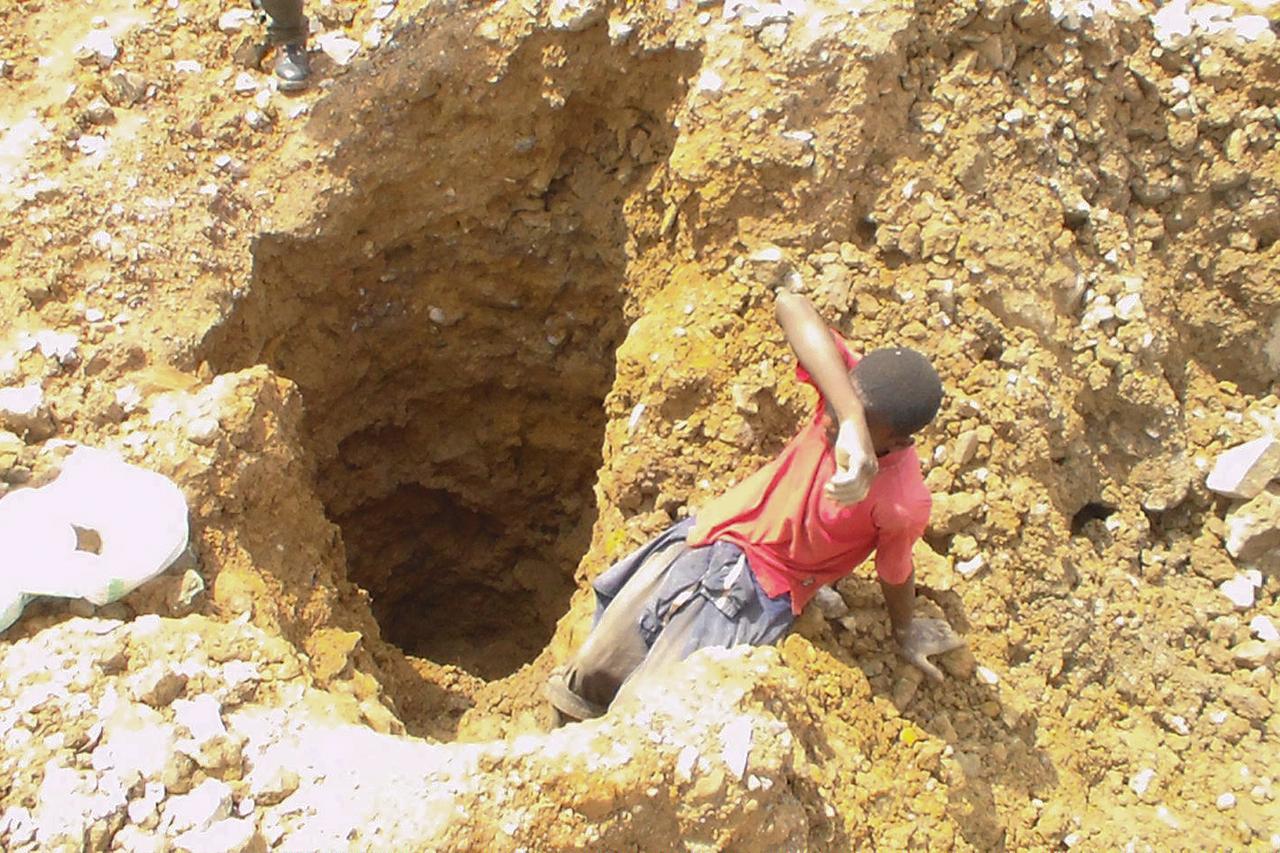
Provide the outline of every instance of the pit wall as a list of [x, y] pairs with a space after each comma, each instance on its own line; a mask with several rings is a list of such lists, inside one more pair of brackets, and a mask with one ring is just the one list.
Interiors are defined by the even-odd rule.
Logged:
[[[1280, 58], [1273, 42], [1155, 41], [1149, 21], [1054, 15], [1045, 6], [918, 4], [769, 21], [688, 6], [673, 12], [596, 5], [527, 17], [517, 8], [470, 11], [406, 34], [321, 106], [296, 154], [310, 164], [256, 248], [256, 277], [243, 304], [207, 340], [207, 357], [221, 371], [262, 359], [301, 386], [308, 411], [351, 409], [334, 423], [386, 420], [421, 374], [393, 331], [351, 357], [351, 296], [405, 260], [423, 286], [403, 315], [425, 329], [433, 306], [469, 315], [471, 342], [495, 330], [479, 297], [538, 300], [545, 277], [498, 275], [531, 246], [554, 254], [578, 243], [545, 196], [573, 144], [602, 121], [619, 140], [609, 150], [639, 161], [617, 191], [565, 199], [565, 214], [604, 258], [580, 300], [618, 300], [620, 323], [598, 337], [619, 347], [607, 395], [596, 520], [570, 609], [535, 666], [469, 693], [464, 736], [509, 734], [531, 725], [537, 679], [583, 636], [592, 602], [583, 582], [643, 539], [745, 475], [773, 452], [808, 406], [770, 316], [773, 287], [802, 289], [856, 346], [913, 345], [934, 357], [949, 392], [937, 424], [919, 443], [939, 503], [919, 570], [929, 598], [966, 632], [973, 652], [995, 678], [909, 691], [885, 644], [870, 585], [855, 582], [841, 591], [867, 617], [850, 636], [813, 624], [787, 642], [788, 661], [815, 692], [806, 696], [821, 732], [805, 744], [824, 768], [810, 775], [843, 843], [1057, 844], [1073, 833], [1104, 845], [1250, 836], [1271, 808], [1267, 797], [1229, 818], [1207, 808], [1232, 769], [1276, 736], [1272, 673], [1235, 664], [1228, 649], [1249, 633], [1213, 587], [1239, 570], [1221, 547], [1223, 507], [1201, 485], [1212, 454], [1274, 425], [1277, 307], [1275, 100]], [[818, 742], [851, 738], [850, 689], [886, 720], [853, 754]], [[325, 482], [340, 435], [312, 425], [305, 439]], [[461, 357], [470, 388], [510, 370], [510, 360]], [[1150, 796], [1127, 781], [1148, 766], [1162, 782]], [[1274, 580], [1266, 581], [1257, 607], [1275, 613]], [[529, 194], [544, 196], [531, 223], [519, 211]], [[557, 271], [591, 264], [567, 254]], [[671, 140], [643, 156], [645, 140]]]

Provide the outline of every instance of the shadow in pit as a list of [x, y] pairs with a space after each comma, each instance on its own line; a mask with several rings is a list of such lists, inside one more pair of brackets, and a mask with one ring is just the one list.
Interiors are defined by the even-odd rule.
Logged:
[[[947, 785], [949, 802], [947, 814], [966, 841], [978, 849], [995, 852], [1006, 849], [1006, 831], [997, 808], [994, 789], [998, 785], [1030, 797], [1047, 797], [1059, 780], [1049, 756], [1036, 746], [1039, 721], [1034, 713], [1014, 711], [1001, 702], [998, 688], [970, 676], [977, 665], [966, 648], [934, 659], [947, 674], [943, 684], [935, 684], [922, 674], [916, 682], [916, 671], [895, 653], [877, 581], [852, 578], [841, 582], [842, 592], [856, 615], [853, 632], [820, 618], [802, 619], [796, 631], [833, 657], [863, 672], [874, 694], [889, 700], [909, 724], [950, 747], [955, 766], [949, 771], [940, 763], [932, 774]], [[918, 586], [920, 615], [931, 617], [944, 616], [958, 634], [967, 635], [973, 627], [958, 593]], [[918, 685], [912, 690], [901, 685], [913, 682]]]
[[[574, 590], [574, 571], [589, 543], [615, 350], [626, 332], [624, 287], [632, 254], [661, 239], [662, 171], [674, 143], [673, 111], [698, 65], [698, 55], [669, 48], [643, 52], [613, 48], [604, 24], [576, 32], [536, 32], [506, 55], [476, 34], [483, 11], [466, 9], [399, 32], [389, 46], [317, 104], [306, 133], [333, 148], [318, 170], [299, 173], [298, 186], [315, 191], [280, 198], [278, 221], [291, 223], [286, 233], [262, 234], [254, 245], [254, 277], [222, 325], [206, 338], [202, 354], [219, 373], [263, 362], [298, 384], [305, 402], [303, 441], [316, 463], [316, 490], [329, 518], [341, 527], [350, 580], [364, 590], [389, 644], [374, 656], [394, 673], [389, 690], [411, 732], [451, 737], [479, 682], [515, 674], [544, 649]], [[506, 712], [524, 701], [512, 695]]]

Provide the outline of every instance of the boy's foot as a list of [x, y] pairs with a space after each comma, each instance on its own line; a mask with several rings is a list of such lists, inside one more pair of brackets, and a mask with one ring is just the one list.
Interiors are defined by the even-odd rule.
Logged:
[[563, 670], [556, 670], [551, 673], [544, 687], [544, 696], [563, 717], [571, 718], [568, 721], [579, 721], [596, 718], [604, 715], [605, 709], [579, 696], [570, 689]]
[[279, 90], [288, 92], [303, 90], [308, 84], [310, 71], [305, 42], [295, 42], [278, 46], [274, 72], [279, 80]]

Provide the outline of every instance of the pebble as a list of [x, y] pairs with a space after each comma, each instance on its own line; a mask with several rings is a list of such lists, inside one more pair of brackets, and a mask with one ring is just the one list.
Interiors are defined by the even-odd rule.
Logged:
[[849, 613], [849, 608], [843, 597], [835, 590], [828, 586], [824, 586], [817, 589], [812, 602], [817, 606], [823, 617], [830, 621], [835, 621]]
[[86, 62], [96, 62], [99, 67], [105, 70], [111, 66], [119, 54], [119, 49], [114, 40], [108, 32], [101, 30], [94, 30], [76, 46], [75, 53], [77, 57]]
[[130, 71], [117, 71], [109, 76], [104, 85], [104, 96], [108, 103], [118, 107], [127, 107], [132, 106], [142, 100], [146, 93], [147, 87], [146, 80], [140, 74]]
[[1136, 795], [1140, 797], [1146, 793], [1155, 777], [1155, 771], [1150, 768], [1144, 768], [1133, 775], [1129, 780], [1129, 787]]
[[332, 32], [327, 32], [317, 38], [316, 43], [320, 50], [336, 64], [343, 67], [349, 64], [360, 49], [360, 43], [340, 33]]
[[1246, 610], [1252, 607], [1255, 601], [1255, 587], [1252, 581], [1244, 575], [1238, 575], [1224, 582], [1219, 587], [1219, 591], [1230, 600], [1237, 610]]
[[91, 123], [99, 125], [109, 124], [115, 121], [115, 114], [110, 105], [104, 98], [99, 97], [92, 100], [86, 107], [84, 111], [84, 115]]
[[1267, 642], [1276, 642], [1280, 641], [1280, 633], [1270, 619], [1264, 615], [1258, 615], [1253, 618], [1249, 624], [1250, 629], [1257, 639]]
[[82, 155], [91, 156], [103, 152], [107, 147], [108, 143], [104, 136], [93, 134], [86, 134], [77, 138], [75, 142], [75, 147]]
[[985, 561], [983, 555], [977, 555], [969, 559], [957, 562], [955, 566], [956, 571], [963, 577], [968, 578], [972, 577], [978, 573], [985, 565]]
[[1218, 796], [1216, 802], [1217, 808], [1222, 811], [1228, 811], [1236, 805], [1236, 797], [1230, 792], [1226, 792]]
[[999, 681], [999, 675], [992, 670], [983, 666], [978, 666], [975, 671], [979, 680], [988, 685], [996, 685]]
[[964, 465], [973, 460], [978, 450], [979, 442], [976, 430], [967, 430], [955, 438], [949, 458], [957, 465]]

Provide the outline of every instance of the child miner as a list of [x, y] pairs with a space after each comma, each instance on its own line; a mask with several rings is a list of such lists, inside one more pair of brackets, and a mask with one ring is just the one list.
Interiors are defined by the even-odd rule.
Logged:
[[606, 570], [592, 583], [598, 600], [594, 628], [567, 666], [551, 674], [545, 696], [564, 717], [582, 720], [603, 715], [623, 685], [705, 646], [768, 645], [781, 638], [818, 589], [847, 575], [872, 554], [900, 655], [936, 680], [943, 676], [929, 658], [963, 644], [944, 620], [916, 618], [912, 548], [927, 526], [931, 504], [912, 436], [933, 420], [943, 395], [939, 378], [925, 356], [906, 348], [877, 349], [857, 359], [803, 296], [783, 292], [777, 298], [776, 317], [798, 361], [797, 378], [814, 386], [820, 395], [813, 415], [773, 462]]

